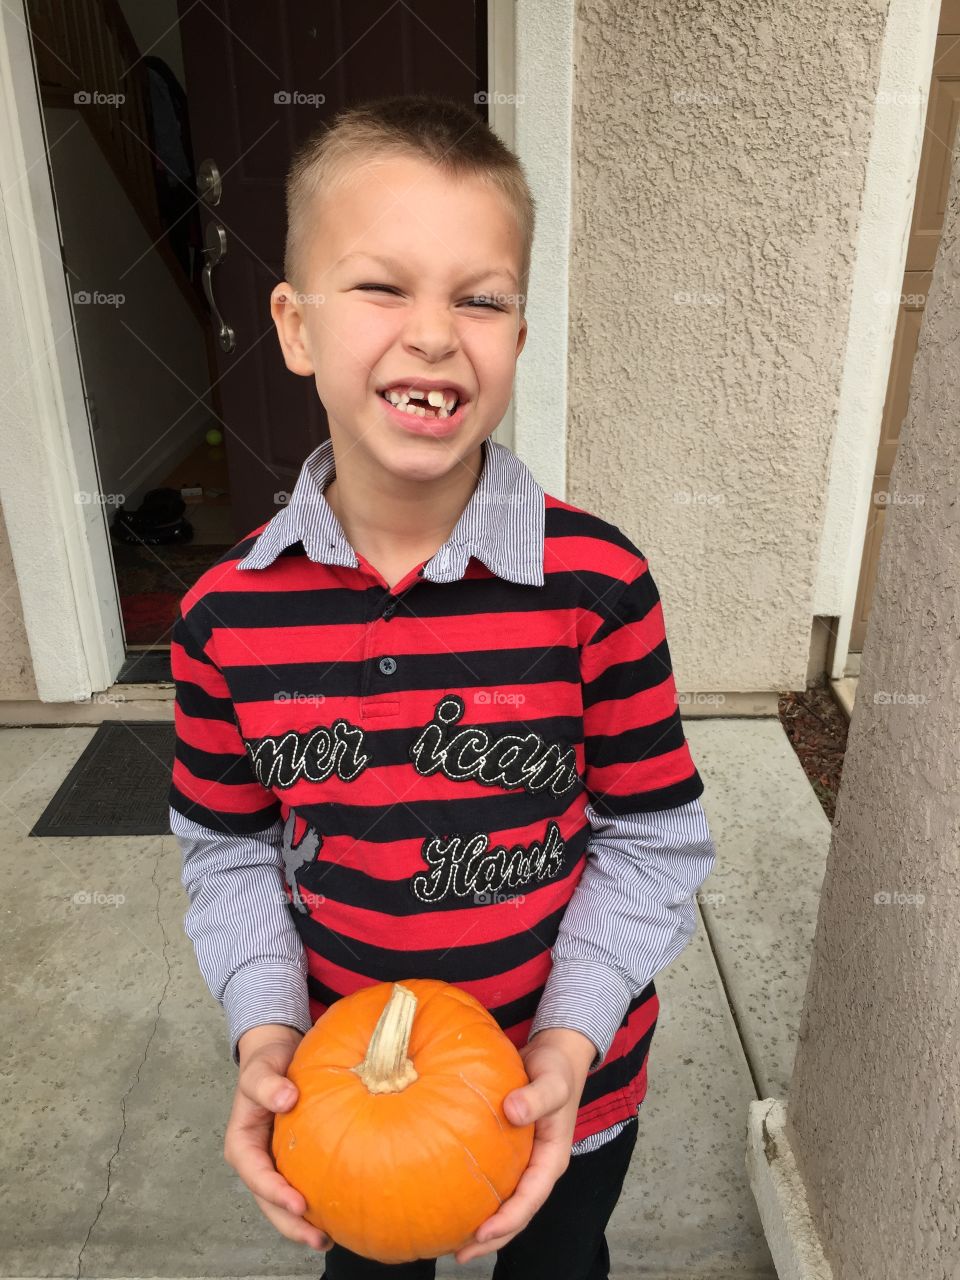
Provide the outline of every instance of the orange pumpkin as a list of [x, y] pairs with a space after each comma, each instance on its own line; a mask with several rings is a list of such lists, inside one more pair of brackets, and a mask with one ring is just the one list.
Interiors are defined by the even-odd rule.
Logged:
[[364, 988], [333, 1003], [298, 1044], [287, 1073], [300, 1093], [293, 1109], [275, 1116], [272, 1150], [278, 1172], [307, 1200], [306, 1219], [344, 1247], [367, 1258], [391, 1264], [436, 1257], [458, 1250], [513, 1192], [530, 1159], [535, 1125], [514, 1126], [503, 1111], [504, 1096], [529, 1082], [520, 1054], [489, 1012], [470, 993], [439, 980], [413, 979]]

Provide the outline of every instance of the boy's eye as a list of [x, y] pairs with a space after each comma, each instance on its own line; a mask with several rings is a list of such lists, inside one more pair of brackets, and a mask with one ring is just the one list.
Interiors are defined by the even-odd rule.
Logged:
[[[470, 306], [478, 306], [483, 309], [490, 309], [502, 311], [504, 308], [489, 298], [481, 297], [476, 297], [466, 300]], [[399, 292], [396, 287], [373, 283], [357, 285], [356, 290], [365, 291], [381, 291], [395, 294]]]

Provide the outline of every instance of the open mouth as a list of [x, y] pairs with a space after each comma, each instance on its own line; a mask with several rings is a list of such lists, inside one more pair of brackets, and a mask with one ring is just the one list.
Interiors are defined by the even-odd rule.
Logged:
[[463, 402], [453, 389], [428, 391], [413, 387], [403, 389], [393, 388], [376, 392], [380, 397], [386, 400], [396, 409], [413, 417], [444, 420], [454, 416]]

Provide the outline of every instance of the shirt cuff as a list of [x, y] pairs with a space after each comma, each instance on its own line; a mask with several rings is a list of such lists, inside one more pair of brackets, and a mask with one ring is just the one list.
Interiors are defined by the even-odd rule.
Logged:
[[566, 1027], [580, 1031], [594, 1043], [597, 1053], [589, 1069], [590, 1075], [601, 1066], [632, 999], [632, 992], [626, 980], [617, 970], [593, 959], [563, 958], [554, 962], [527, 1037], [528, 1044], [536, 1033], [548, 1027]]
[[238, 1041], [244, 1033], [254, 1027], [267, 1024], [286, 1024], [305, 1033], [312, 1027], [306, 981], [300, 966], [279, 961], [265, 961], [243, 966], [231, 977], [224, 991], [223, 1006], [228, 1021], [232, 1059], [239, 1066]]

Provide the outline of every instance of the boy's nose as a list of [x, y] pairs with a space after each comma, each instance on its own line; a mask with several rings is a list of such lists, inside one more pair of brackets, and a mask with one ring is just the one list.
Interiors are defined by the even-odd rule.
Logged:
[[404, 342], [408, 349], [421, 355], [432, 362], [438, 361], [457, 349], [458, 341], [455, 325], [448, 309], [440, 306], [424, 306], [411, 309], [404, 331]]

